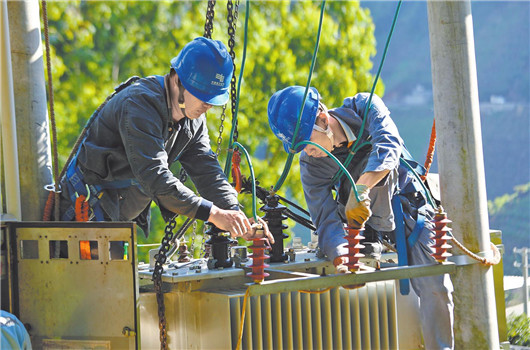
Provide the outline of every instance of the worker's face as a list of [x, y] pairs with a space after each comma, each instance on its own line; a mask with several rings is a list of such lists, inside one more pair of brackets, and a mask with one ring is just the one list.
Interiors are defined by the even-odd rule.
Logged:
[[195, 97], [190, 93], [186, 89], [184, 92], [185, 112], [186, 116], [190, 119], [196, 119], [198, 118], [212, 107], [210, 104], [203, 102]]
[[[326, 133], [318, 130], [313, 130], [309, 141], [313, 142], [321, 146], [328, 151], [331, 152], [333, 148], [333, 145], [331, 140]], [[328, 155], [319, 148], [315, 146], [311, 145], [307, 145], [304, 150], [309, 156], [317, 158], [324, 157]], [[316, 122], [315, 124], [322, 129], [326, 130], [328, 126], [326, 122], [327, 118], [322, 118], [326, 112], [319, 107]]]

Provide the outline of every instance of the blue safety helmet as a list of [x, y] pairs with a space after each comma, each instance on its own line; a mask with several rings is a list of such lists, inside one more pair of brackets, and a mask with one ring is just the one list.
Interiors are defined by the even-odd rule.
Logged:
[[202, 37], [198, 37], [184, 46], [180, 53], [171, 60], [171, 69], [175, 70], [183, 86], [187, 90], [195, 97], [202, 101], [212, 105], [218, 106], [226, 104], [229, 98], [229, 87], [233, 72], [233, 61], [225, 45], [220, 41], [209, 39]]
[[[305, 91], [305, 87], [299, 86], [291, 86], [276, 92], [270, 99], [268, 105], [268, 116], [269, 124], [273, 132], [283, 143], [285, 151], [289, 153], [290, 149]], [[301, 118], [300, 125], [294, 146], [302, 141], [306, 141], [310, 139], [317, 115], [320, 95], [315, 88], [310, 88], [308, 92]], [[296, 154], [304, 149], [306, 145], [302, 145], [296, 149]]]

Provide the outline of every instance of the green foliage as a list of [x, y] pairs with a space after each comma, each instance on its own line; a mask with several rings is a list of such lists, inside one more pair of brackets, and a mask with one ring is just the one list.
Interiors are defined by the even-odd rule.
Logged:
[[513, 252], [513, 248], [529, 247], [529, 242], [530, 222], [527, 215], [530, 211], [530, 183], [514, 187], [514, 193], [504, 195], [494, 199], [493, 201], [488, 201], [489, 217], [490, 227], [493, 229], [501, 229], [503, 233], [503, 243], [505, 247], [505, 252], [503, 258], [504, 273], [508, 275], [521, 275], [521, 270], [513, 265], [516, 257]]
[[[203, 34], [207, 1], [185, 2], [48, 2], [56, 114], [58, 119], [59, 151], [63, 162], [91, 114], [118, 83], [133, 75], [143, 76], [168, 73], [169, 62], [188, 41]], [[265, 187], [273, 186], [280, 177], [287, 157], [282, 146], [269, 129], [267, 117], [267, 101], [274, 92], [289, 85], [306, 85], [319, 22], [320, 2], [251, 1], [248, 34], [247, 59], [242, 82], [238, 118], [239, 142], [245, 146], [251, 156], [257, 179]], [[320, 92], [329, 107], [341, 105], [343, 98], [361, 91], [370, 91], [373, 79], [371, 58], [375, 55], [374, 29], [369, 12], [361, 8], [358, 2], [328, 2], [324, 20], [319, 52], [312, 83]], [[296, 159], [281, 193], [290, 193], [298, 203], [303, 203], [298, 164]], [[225, 2], [217, 2], [213, 38], [228, 43]], [[236, 53], [236, 76], [239, 77], [243, 46], [244, 18], [246, 3], [241, 2], [237, 24]], [[211, 140], [217, 140], [221, 108], [208, 114]], [[153, 225], [156, 233], [151, 235], [149, 241], [160, 241], [162, 224], [159, 213], [155, 211]], [[230, 115], [224, 127], [222, 149], [226, 150], [230, 129]], [[250, 208], [250, 196], [239, 196], [245, 208]], [[221, 151], [220, 162], [224, 168], [226, 151]], [[243, 160], [242, 173], [249, 175], [248, 167]], [[379, 83], [375, 93], [383, 94], [383, 84]], [[251, 216], [250, 209], [245, 209], [247, 216]], [[140, 243], [144, 241], [139, 234]]]
[[509, 342], [513, 345], [526, 346], [530, 346], [530, 318], [524, 314], [515, 316], [511, 316], [508, 321], [508, 338]]

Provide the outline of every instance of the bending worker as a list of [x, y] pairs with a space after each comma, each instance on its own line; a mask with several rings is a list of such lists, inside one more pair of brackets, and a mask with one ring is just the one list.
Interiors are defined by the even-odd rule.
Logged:
[[[343, 162], [349, 153], [348, 147], [360, 137], [358, 144], [363, 146], [356, 152], [348, 169], [356, 184], [360, 202], [356, 198], [345, 176], [337, 185], [332, 184], [334, 176], [339, 170], [339, 166], [319, 148], [312, 145], [303, 145], [295, 150], [290, 149], [305, 91], [304, 87], [292, 86], [276, 92], [268, 102], [268, 116], [271, 129], [283, 143], [286, 152], [300, 152], [300, 168], [302, 185], [311, 217], [317, 229], [319, 247], [334, 264], [338, 272], [347, 272], [346, 259], [342, 255], [347, 254], [344, 226], [346, 222], [353, 228], [365, 228], [367, 240], [378, 241], [385, 237], [395, 242], [396, 227], [392, 199], [401, 203], [405, 225], [405, 234], [409, 237], [420, 215], [426, 216], [416, 242], [409, 249], [408, 256], [410, 265], [435, 264], [430, 247], [433, 235], [429, 220], [433, 214], [433, 208], [427, 203], [413, 175], [400, 164], [400, 155], [408, 153], [386, 106], [379, 97], [373, 96], [371, 107], [367, 113], [363, 134], [359, 134], [370, 94], [360, 93], [345, 99], [341, 107], [328, 110], [320, 100], [320, 96], [316, 89], [310, 88], [305, 102], [298, 133], [294, 145], [302, 141], [311, 141], [321, 146]], [[410, 281], [416, 293], [420, 298], [420, 309], [424, 340], [427, 349], [453, 349], [453, 305], [452, 296], [453, 288], [449, 274], [435, 276], [414, 278]], [[332, 189], [337, 190], [337, 199], [333, 197]]]
[[[249, 238], [253, 233], [251, 222], [239, 208], [237, 193], [227, 180], [210, 145], [205, 113], [212, 107], [225, 104], [229, 98], [229, 86], [233, 71], [233, 62], [223, 42], [200, 37], [186, 44], [181, 52], [170, 63], [170, 72], [164, 76], [134, 77], [119, 86], [116, 90], [92, 116], [84, 139], [77, 153], [68, 166], [66, 174], [61, 183], [62, 195], [61, 216], [63, 221], [74, 220], [76, 196], [86, 195], [94, 220], [136, 221], [147, 236], [149, 231], [150, 203], [155, 200], [166, 220], [177, 214], [211, 222], [220, 229], [230, 232], [231, 236]], [[169, 169], [178, 160], [193, 182], [202, 198], [186, 187]], [[265, 233], [272, 240], [264, 221], [260, 219], [265, 228]]]

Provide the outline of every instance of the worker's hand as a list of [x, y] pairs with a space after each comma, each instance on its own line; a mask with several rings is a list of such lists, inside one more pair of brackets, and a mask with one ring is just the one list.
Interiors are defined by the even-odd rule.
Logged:
[[346, 204], [345, 211], [347, 222], [349, 226], [353, 228], [358, 229], [362, 228], [372, 213], [370, 209], [370, 203], [369, 192], [370, 190], [368, 186], [359, 184], [355, 187], [357, 187], [357, 191], [360, 201], [357, 201], [353, 188], [350, 192], [349, 198]]
[[221, 209], [213, 205], [211, 209], [210, 214], [208, 221], [214, 224], [218, 228], [222, 230], [230, 233], [233, 238], [242, 237], [248, 232], [251, 232], [252, 230], [250, 222], [246, 216], [242, 211], [234, 210], [227, 210]]
[[266, 222], [262, 218], [258, 217], [258, 223], [255, 223], [254, 218], [250, 218], [251, 225], [252, 229], [251, 232], [248, 232], [242, 237], [246, 240], [251, 240], [255, 238], [267, 238], [269, 245], [274, 244], [274, 240], [273, 236], [270, 231]]

